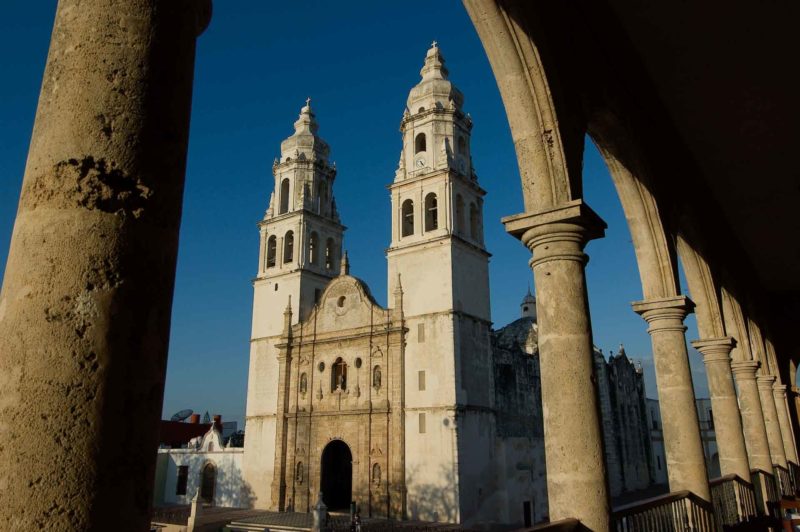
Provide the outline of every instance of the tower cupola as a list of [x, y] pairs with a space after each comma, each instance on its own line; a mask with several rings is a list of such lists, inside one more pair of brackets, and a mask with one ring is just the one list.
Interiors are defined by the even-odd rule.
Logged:
[[523, 299], [520, 305], [521, 313], [521, 317], [530, 317], [536, 320], [536, 300], [531, 292], [529, 286], [527, 293]]

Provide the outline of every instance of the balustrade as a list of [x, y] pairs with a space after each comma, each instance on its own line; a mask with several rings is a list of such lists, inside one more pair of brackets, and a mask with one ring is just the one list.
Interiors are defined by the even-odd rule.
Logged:
[[729, 527], [741, 523], [751, 522], [757, 519], [758, 513], [753, 485], [737, 475], [726, 475], [709, 482], [714, 510], [717, 521], [720, 526]]
[[689, 491], [684, 490], [641, 501], [621, 507], [612, 512], [612, 530], [619, 532], [670, 532], [679, 531], [710, 532], [717, 531], [713, 505]]

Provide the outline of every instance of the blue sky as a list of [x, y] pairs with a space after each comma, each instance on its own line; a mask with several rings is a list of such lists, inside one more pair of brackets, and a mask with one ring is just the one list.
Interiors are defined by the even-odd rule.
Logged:
[[[338, 171], [334, 192], [346, 231], [345, 244], [351, 259], [351, 272], [366, 281], [381, 304], [386, 302], [386, 265], [384, 250], [389, 242], [389, 197], [385, 186], [392, 180], [401, 147], [399, 124], [409, 89], [418, 82], [424, 55], [432, 39], [439, 42], [453, 81], [465, 95], [465, 110], [473, 116], [472, 152], [480, 183], [488, 191], [485, 204], [485, 238], [491, 254], [492, 319], [498, 327], [516, 318], [531, 276], [528, 250], [504, 232], [499, 218], [522, 211], [518, 168], [503, 104], [480, 42], [459, 0], [377, 2], [362, 0], [277, 2], [216, 0], [211, 25], [199, 39], [186, 186], [164, 408], [165, 418], [183, 408], [222, 414], [225, 419], [244, 420], [252, 296], [251, 280], [256, 271], [258, 246], [257, 221], [263, 216], [272, 187], [271, 164], [307, 96], [312, 98], [322, 137], [329, 143]], [[4, 269], [55, 8], [55, 1], [4, 0], [0, 12], [0, 45], [5, 82], [0, 85], [0, 266]], [[631, 311], [629, 303], [642, 297], [630, 234], [607, 169], [593, 145], [588, 147], [584, 167], [585, 199], [609, 225], [606, 238], [589, 243], [587, 277], [595, 343], [607, 353], [623, 342], [629, 357], [643, 359], [648, 396], [657, 396], [645, 322]], [[698, 397], [709, 395], [700, 357], [695, 351], [691, 357]], [[689, 318], [687, 339], [698, 338], [694, 317]]]

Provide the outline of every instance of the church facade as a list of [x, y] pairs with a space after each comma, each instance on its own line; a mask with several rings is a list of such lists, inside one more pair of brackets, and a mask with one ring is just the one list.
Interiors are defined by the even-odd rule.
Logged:
[[380, 306], [362, 281], [350, 275], [346, 253], [342, 253], [343, 227], [332, 192], [337, 169], [329, 161], [329, 147], [318, 135], [318, 126], [309, 102], [302, 109], [293, 135], [282, 142], [280, 158], [273, 164], [274, 190], [260, 228], [259, 266], [255, 281], [243, 474], [257, 508], [309, 512], [320, 491], [329, 508], [342, 509], [355, 500], [365, 515], [475, 524], [529, 524], [547, 518], [547, 506], [534, 299], [529, 295], [522, 303], [522, 318], [498, 331], [491, 330], [488, 255], [483, 240], [483, 195], [470, 155], [471, 118], [463, 111], [463, 94], [450, 82], [441, 52], [435, 42], [426, 55], [420, 82], [410, 91], [401, 124], [403, 151], [390, 189], [391, 205], [391, 242], [387, 251], [388, 309]]

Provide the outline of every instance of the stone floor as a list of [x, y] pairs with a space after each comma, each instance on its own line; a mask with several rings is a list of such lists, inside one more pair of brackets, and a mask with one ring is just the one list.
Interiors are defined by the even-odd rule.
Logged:
[[[258, 515], [233, 521], [227, 527], [232, 532], [246, 531], [250, 532], [305, 531], [310, 530], [312, 523], [312, 514], [304, 513], [276, 512], [263, 511]], [[429, 532], [465, 531], [469, 530], [458, 525], [439, 523], [432, 523], [417, 521], [391, 521], [382, 519], [362, 518], [362, 532], [372, 532], [396, 530], [406, 532]], [[347, 513], [332, 513], [329, 520], [329, 531], [334, 532], [350, 532], [350, 519]]]

